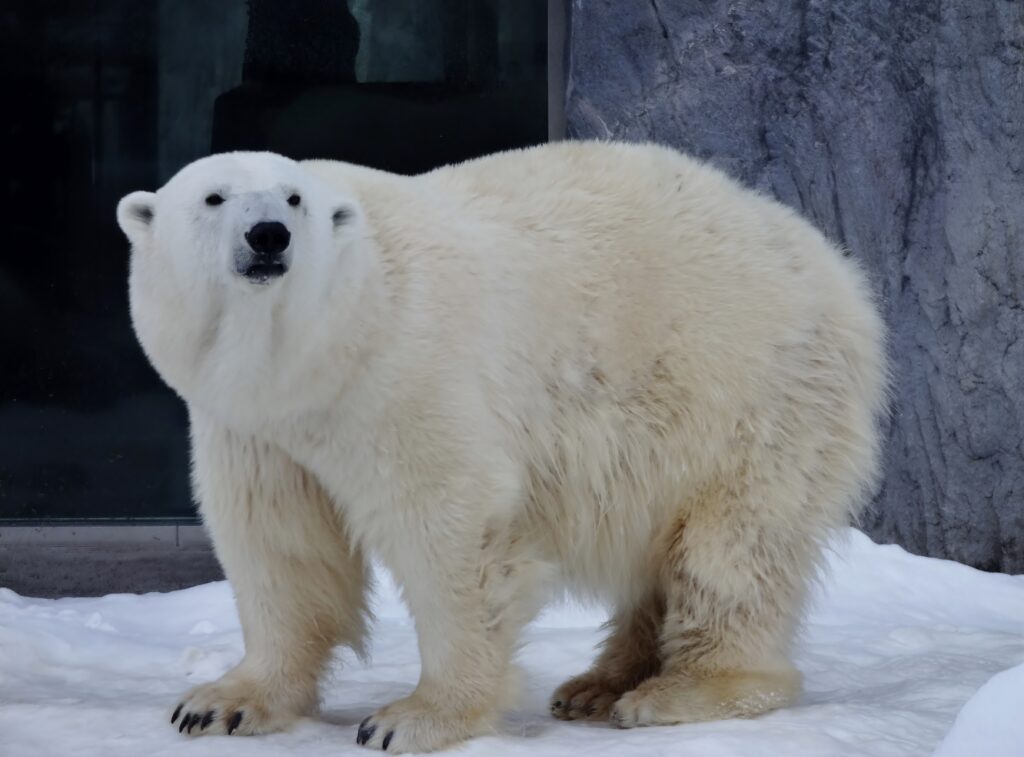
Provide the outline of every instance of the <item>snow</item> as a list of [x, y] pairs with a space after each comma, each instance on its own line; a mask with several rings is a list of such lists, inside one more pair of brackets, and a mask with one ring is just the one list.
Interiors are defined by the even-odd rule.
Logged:
[[[805, 693], [795, 706], [755, 720], [627, 730], [596, 724], [558, 722], [547, 714], [547, 697], [558, 683], [588, 666], [604, 612], [572, 605], [549, 608], [527, 631], [519, 659], [525, 673], [522, 706], [505, 719], [502, 734], [478, 739], [457, 751], [458, 755], [546, 755], [586, 753], [589, 757], [647, 755], [757, 756], [927, 755], [1005, 757], [1024, 757], [1024, 576], [989, 575], [955, 563], [913, 556], [896, 547], [876, 545], [852, 529], [830, 551], [828, 573], [819, 586], [795, 658], [805, 677]], [[101, 756], [106, 757], [321, 755], [370, 754], [354, 743], [356, 724], [376, 708], [411, 691], [418, 676], [415, 630], [385, 575], [378, 592], [371, 663], [363, 664], [341, 651], [324, 686], [324, 709], [319, 719], [303, 721], [289, 732], [245, 739], [219, 736], [187, 739], [168, 724], [169, 714], [184, 689], [222, 674], [242, 656], [242, 640], [228, 584], [221, 582], [171, 593], [48, 600], [25, 598], [0, 588], [0, 757]]]
[[953, 757], [959, 755], [1024, 755], [1024, 720], [1021, 713], [1024, 697], [1024, 664], [996, 675], [981, 688], [962, 709], [953, 726], [936, 752], [934, 757]]

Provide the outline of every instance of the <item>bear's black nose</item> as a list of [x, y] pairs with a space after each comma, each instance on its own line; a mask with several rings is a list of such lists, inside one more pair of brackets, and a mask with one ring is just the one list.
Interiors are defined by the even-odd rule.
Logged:
[[277, 222], [261, 222], [254, 225], [245, 235], [246, 240], [253, 251], [262, 255], [271, 256], [278, 255], [286, 249], [290, 241], [290, 233], [283, 223]]

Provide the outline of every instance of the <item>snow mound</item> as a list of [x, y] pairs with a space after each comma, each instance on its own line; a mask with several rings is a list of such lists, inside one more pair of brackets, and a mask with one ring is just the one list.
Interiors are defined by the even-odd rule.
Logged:
[[[503, 734], [476, 740], [457, 752], [461, 755], [647, 755], [758, 756], [929, 755], [939, 745], [938, 757], [1024, 756], [1024, 577], [983, 573], [955, 563], [913, 556], [896, 547], [878, 545], [851, 529], [834, 544], [795, 657], [805, 677], [805, 692], [796, 706], [758, 719], [619, 731], [601, 724], [561, 723], [547, 715], [547, 696], [564, 678], [584, 670], [592, 658], [604, 612], [569, 604], [549, 608], [528, 628], [519, 660], [526, 674], [522, 707], [506, 717]], [[325, 685], [321, 718], [303, 721], [290, 732], [254, 738], [206, 737], [189, 741], [168, 724], [170, 711], [187, 688], [221, 675], [242, 657], [242, 640], [229, 586], [219, 582], [172, 593], [47, 600], [26, 598], [0, 588], [0, 756], [45, 757], [52, 755], [123, 757], [369, 754], [354, 743], [356, 724], [381, 705], [408, 693], [415, 686], [419, 668], [414, 630], [393, 586], [383, 575], [377, 599], [371, 663], [363, 664], [347, 651], [340, 652]]]
[[1024, 720], [1021, 716], [1024, 703], [1024, 664], [996, 675], [979, 689], [961, 710], [952, 728], [935, 753], [935, 757], [958, 757], [962, 755], [983, 755], [987, 757], [1020, 757], [1024, 752]]

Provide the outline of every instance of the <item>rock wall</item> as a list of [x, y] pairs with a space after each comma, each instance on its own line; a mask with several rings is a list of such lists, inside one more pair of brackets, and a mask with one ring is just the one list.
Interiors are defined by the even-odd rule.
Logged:
[[987, 570], [1024, 572], [1024, 207], [1024, 1], [1005, 0], [569, 0], [566, 109], [567, 131], [571, 138], [609, 138], [663, 142], [708, 159], [737, 178], [798, 209], [866, 265], [873, 277], [889, 327], [895, 378], [894, 412], [888, 431], [884, 483], [862, 525], [877, 540], [898, 542], [914, 552], [955, 559]]

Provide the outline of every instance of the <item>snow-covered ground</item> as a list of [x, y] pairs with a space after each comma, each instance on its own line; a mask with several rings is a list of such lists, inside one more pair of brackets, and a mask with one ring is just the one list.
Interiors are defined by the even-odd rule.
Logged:
[[[912, 556], [893, 546], [877, 546], [853, 530], [836, 545], [796, 654], [805, 677], [805, 693], [795, 707], [755, 720], [619, 731], [602, 724], [562, 723], [547, 716], [547, 699], [554, 686], [589, 664], [603, 612], [569, 606], [549, 609], [528, 629], [520, 656], [526, 682], [521, 709], [506, 718], [503, 735], [478, 739], [456, 753], [463, 755], [651, 755], [752, 756], [931, 755], [946, 757], [1024, 757], [1024, 576], [988, 575], [954, 563]], [[124, 757], [371, 754], [354, 743], [356, 724], [376, 708], [410, 691], [417, 679], [418, 661], [413, 628], [391, 585], [383, 580], [378, 595], [372, 662], [365, 666], [343, 652], [325, 686], [322, 718], [303, 722], [290, 732], [260, 737], [183, 737], [167, 722], [170, 711], [185, 688], [218, 676], [242, 656], [242, 640], [228, 585], [220, 582], [173, 593], [47, 600], [24, 598], [0, 588], [0, 757], [88, 756]]]

